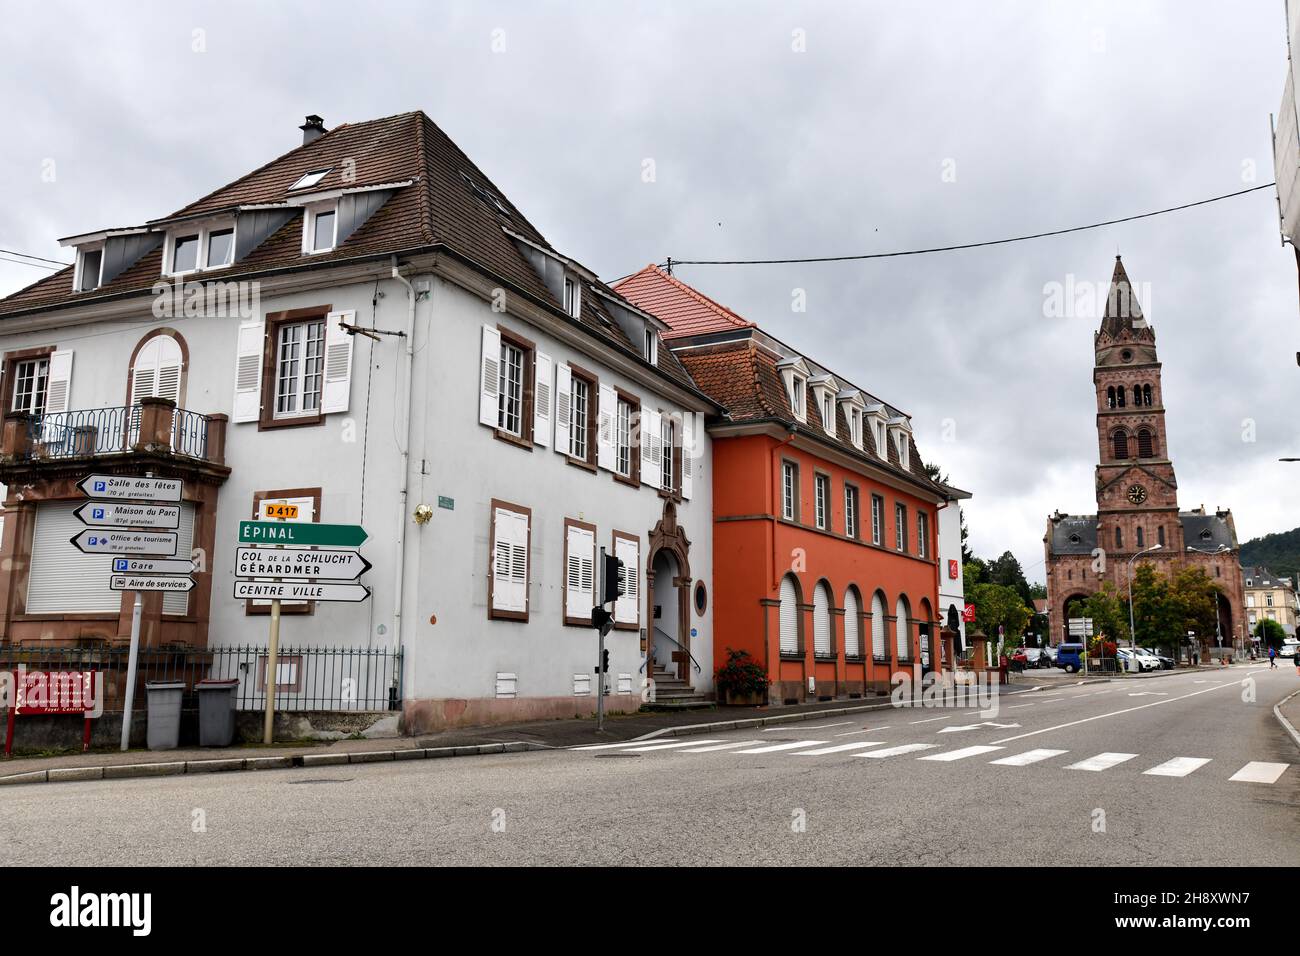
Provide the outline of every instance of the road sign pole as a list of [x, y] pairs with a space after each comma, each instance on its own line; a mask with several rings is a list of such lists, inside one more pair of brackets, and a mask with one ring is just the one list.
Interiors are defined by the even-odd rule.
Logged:
[[270, 625], [266, 680], [266, 702], [264, 724], [264, 744], [268, 745], [272, 744], [275, 697], [275, 693], [278, 686], [278, 666], [277, 662], [281, 607], [281, 603], [278, 599], [271, 602]]
[[[598, 679], [597, 726], [598, 733], [603, 732], [605, 675], [604, 668], [605, 633], [603, 628], [599, 628], [597, 668]], [[598, 566], [600, 570], [597, 594], [603, 599], [605, 592], [605, 549], [602, 545], [599, 550], [600, 561]]]
[[136, 591], [134, 595], [128, 664], [128, 669], [120, 747], [123, 752], [128, 751], [132, 717], [132, 707], [135, 691], [142, 613], [142, 592]]

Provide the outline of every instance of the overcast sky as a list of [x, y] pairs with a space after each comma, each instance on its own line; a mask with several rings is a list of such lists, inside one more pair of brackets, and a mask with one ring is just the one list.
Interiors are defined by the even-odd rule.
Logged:
[[[24, 4], [0, 1], [1, 247], [71, 261], [55, 238], [159, 217], [298, 144], [304, 113], [321, 113], [328, 127], [420, 108], [434, 118], [556, 246], [611, 280], [663, 259], [793, 257], [878, 252], [991, 239], [1117, 218], [1273, 181], [1268, 115], [1280, 104], [1286, 57], [1282, 3], [1109, 2], [757, 3], [533, 3]], [[1042, 534], [1050, 511], [1092, 512], [1095, 435], [1091, 343], [1098, 315], [1048, 316], [1045, 286], [1107, 281], [1118, 249], [1157, 333], [1181, 507], [1232, 507], [1241, 539], [1300, 525], [1300, 467], [1275, 461], [1300, 452], [1296, 262], [1279, 243], [1275, 196], [1266, 190], [1212, 206], [1081, 234], [977, 250], [852, 263], [774, 266], [680, 266], [677, 274], [847, 379], [912, 414], [921, 453], [975, 495], [966, 508], [975, 552], [991, 557], [1011, 548], [1033, 581], [1043, 579]], [[41, 271], [0, 261], [0, 294], [34, 281]]]

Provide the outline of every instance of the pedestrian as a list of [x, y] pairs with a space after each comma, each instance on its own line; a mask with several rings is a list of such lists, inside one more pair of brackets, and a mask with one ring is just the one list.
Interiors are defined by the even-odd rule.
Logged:
[[1192, 654], [1192, 663], [1193, 667], [1199, 667], [1199, 653], [1197, 649], [1193, 649]]
[[1268, 653], [1270, 665], [1270, 669], [1277, 669], [1276, 660], [1276, 649], [1270, 645]]

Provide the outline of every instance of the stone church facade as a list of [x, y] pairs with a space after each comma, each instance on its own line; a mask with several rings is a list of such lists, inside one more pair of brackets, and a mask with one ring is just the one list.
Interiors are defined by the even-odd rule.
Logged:
[[1121, 260], [1117, 256], [1102, 323], [1094, 338], [1094, 380], [1099, 455], [1096, 470], [1096, 514], [1075, 515], [1056, 512], [1048, 518], [1045, 539], [1049, 623], [1054, 641], [1069, 640], [1068, 623], [1073, 605], [1099, 590], [1109, 579], [1126, 599], [1130, 569], [1149, 561], [1166, 577], [1186, 566], [1201, 566], [1220, 591], [1218, 634], [1196, 635], [1203, 648], [1221, 643], [1241, 648], [1250, 636], [1245, 632], [1239, 548], [1231, 511], [1179, 510], [1175, 472], [1167, 443], [1164, 399], [1154, 331], [1144, 318]]

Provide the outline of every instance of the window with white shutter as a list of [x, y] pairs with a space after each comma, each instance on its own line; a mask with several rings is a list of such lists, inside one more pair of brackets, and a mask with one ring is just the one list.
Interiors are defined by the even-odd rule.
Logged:
[[861, 634], [860, 603], [858, 593], [854, 587], [849, 587], [846, 592], [844, 599], [844, 636], [845, 656], [849, 658], [858, 658], [862, 656]]
[[561, 363], [556, 366], [554, 435], [554, 448], [556, 452], [567, 456], [570, 452], [570, 420], [572, 412], [572, 370], [566, 363]]
[[57, 350], [49, 355], [46, 413], [64, 413], [70, 408], [70, 384], [73, 360], [73, 350]]
[[912, 656], [912, 648], [910, 616], [910, 606], [906, 597], [900, 595], [896, 602], [895, 615], [896, 619], [895, 625], [897, 660], [909, 660]]
[[642, 408], [639, 421], [642, 450], [641, 469], [641, 483], [657, 488], [661, 486], [662, 445], [661, 428], [661, 417], [658, 412], [648, 409]]
[[617, 456], [618, 452], [617, 437], [615, 426], [618, 402], [617, 391], [611, 386], [602, 383], [598, 388], [597, 425], [597, 464], [601, 469], [615, 471], [618, 465]]
[[874, 658], [883, 659], [888, 657], [885, 604], [879, 591], [873, 595], [871, 608], [872, 622], [872, 653]]
[[821, 657], [830, 657], [833, 653], [833, 647], [831, 628], [831, 603], [830, 592], [825, 582], [819, 582], [814, 591], [813, 613], [814, 633], [814, 655]]
[[798, 587], [793, 577], [788, 574], [782, 579], [780, 590], [779, 619], [779, 649], [781, 654], [797, 654], [799, 650], [799, 628]]
[[489, 589], [489, 617], [528, 621], [529, 556], [531, 509], [505, 502], [493, 500], [492, 507], [491, 543]]
[[348, 411], [349, 405], [354, 335], [348, 332], [344, 325], [355, 325], [356, 311], [329, 312], [326, 323], [324, 374], [321, 402], [321, 412], [325, 414]]
[[231, 420], [235, 422], [255, 422], [259, 420], [261, 411], [262, 374], [265, 344], [265, 327], [262, 321], [241, 324], [237, 334], [237, 361], [235, 373], [235, 388]]
[[184, 360], [181, 346], [177, 338], [167, 332], [151, 333], [139, 347], [130, 370], [131, 438], [133, 443], [138, 432], [141, 412], [138, 406], [143, 399], [153, 397], [168, 398], [179, 407], [182, 403], [181, 386]]
[[591, 623], [591, 613], [595, 603], [595, 544], [596, 528], [593, 524], [565, 518], [564, 578], [565, 582], [564, 603], [564, 623], [590, 627]]
[[615, 626], [620, 628], [637, 629], [639, 625], [641, 571], [640, 566], [640, 543], [637, 537], [615, 530], [613, 540], [615, 556], [623, 563], [620, 572], [620, 583], [623, 594], [615, 601], [614, 616]]
[[552, 359], [547, 355], [539, 352], [535, 354], [534, 379], [534, 414], [533, 439], [535, 443], [544, 447], [549, 446], [551, 439], [552, 405], [552, 386], [553, 368]]
[[682, 415], [682, 433], [681, 474], [680, 490], [682, 498], [688, 500], [692, 497], [694, 476], [696, 465], [696, 451], [695, 444], [698, 439], [702, 444], [703, 436], [696, 434], [696, 423], [694, 413], [687, 412]]

